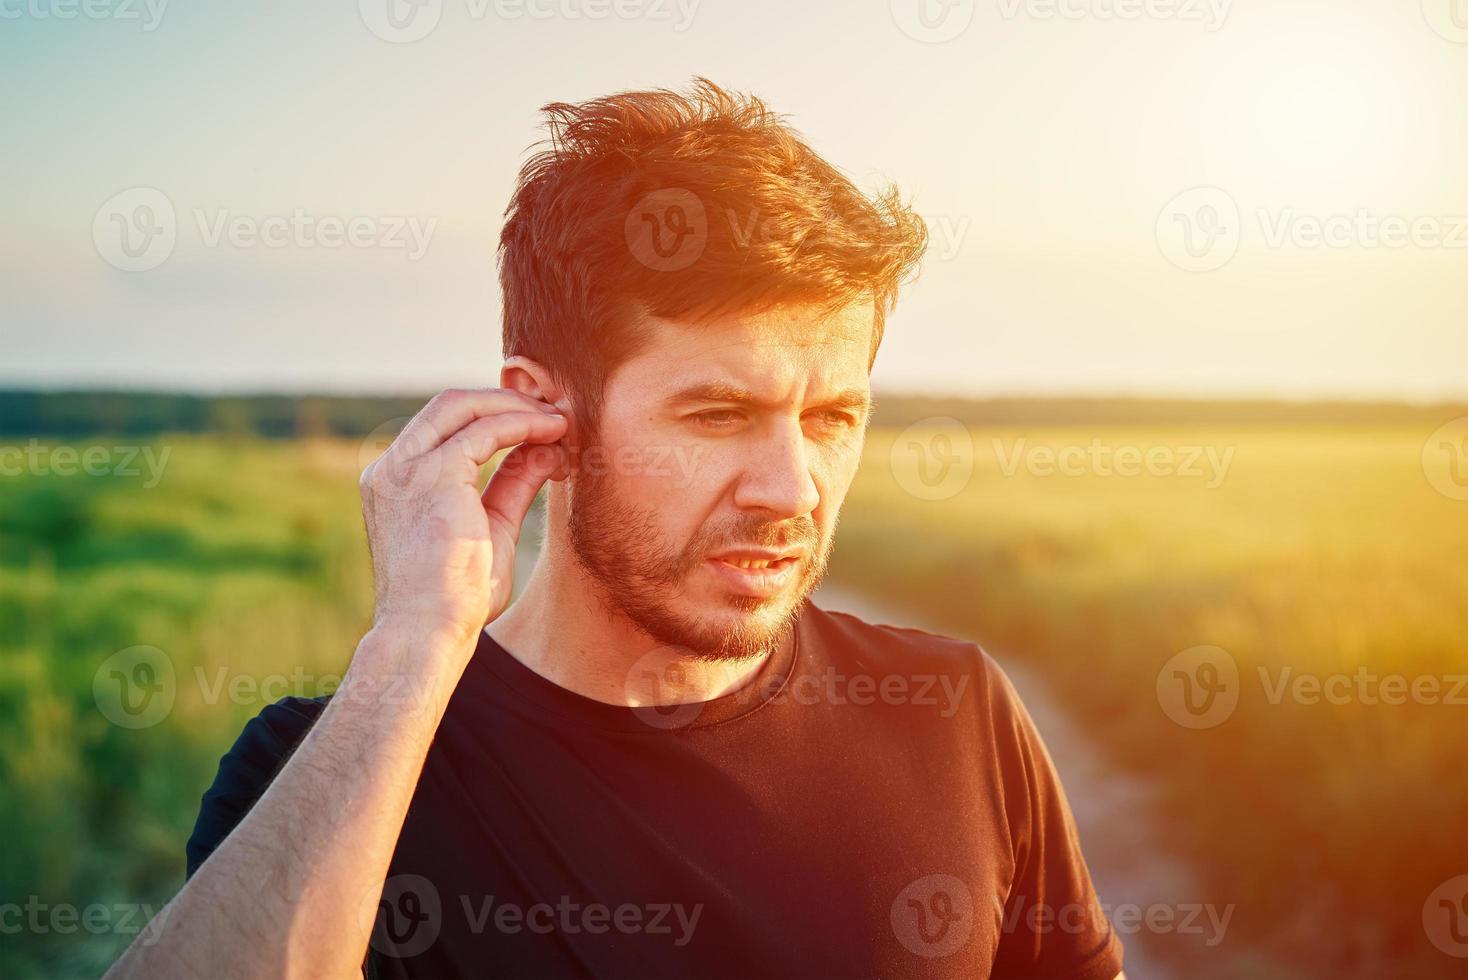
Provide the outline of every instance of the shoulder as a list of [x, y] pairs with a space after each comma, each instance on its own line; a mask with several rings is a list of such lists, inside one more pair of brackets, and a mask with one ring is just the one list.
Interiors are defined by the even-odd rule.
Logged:
[[967, 678], [977, 701], [1013, 724], [1024, 709], [1017, 691], [999, 662], [980, 643], [918, 627], [870, 621], [848, 612], [823, 609], [808, 603], [810, 630], [820, 643], [821, 653], [843, 669], [881, 674], [926, 674]]
[[990, 772], [999, 786], [995, 790], [1010, 799], [1048, 777], [1051, 768], [1047, 750], [1030, 713], [1002, 664], [977, 642], [917, 627], [869, 621], [849, 613], [811, 607], [811, 628], [820, 648], [813, 654], [827, 662], [813, 665], [819, 669], [834, 668], [841, 676], [874, 676], [879, 686], [885, 679], [896, 678], [896, 694], [939, 700], [946, 736], [972, 753], [975, 763]]
[[246, 723], [230, 748], [221, 759], [214, 781], [202, 796], [199, 814], [186, 847], [186, 875], [190, 877], [233, 829], [263, 793], [325, 708], [330, 695], [314, 698], [286, 697], [265, 707]]
[[812, 630], [822, 643], [833, 648], [833, 652], [847, 658], [893, 657], [916, 658], [926, 662], [961, 664], [971, 660], [979, 650], [977, 643], [916, 627], [869, 621], [851, 613], [823, 608], [812, 602], [807, 603], [805, 615]]

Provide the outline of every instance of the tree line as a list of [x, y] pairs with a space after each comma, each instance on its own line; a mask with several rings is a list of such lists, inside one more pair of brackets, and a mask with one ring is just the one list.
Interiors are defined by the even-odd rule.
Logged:
[[[212, 433], [286, 439], [317, 436], [363, 437], [390, 420], [414, 414], [432, 395], [200, 394], [156, 391], [0, 389], [0, 436], [48, 436], [62, 438], [104, 435], [151, 436], [167, 432]], [[1234, 425], [1305, 424], [1336, 425], [1441, 423], [1468, 414], [1468, 403], [1413, 404], [1392, 402], [1169, 399], [1134, 397], [1007, 397], [987, 399], [921, 395], [875, 390], [873, 426], [900, 427], [934, 417], [950, 417], [970, 426], [1059, 425]]]

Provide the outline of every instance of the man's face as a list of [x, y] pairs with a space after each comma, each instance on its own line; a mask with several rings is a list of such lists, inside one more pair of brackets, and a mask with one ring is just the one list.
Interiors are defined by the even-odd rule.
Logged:
[[[574, 556], [601, 588], [608, 605], [658, 641], [705, 659], [738, 660], [768, 652], [784, 640], [805, 600], [826, 573], [839, 511], [859, 463], [870, 408], [869, 365], [874, 319], [870, 301], [824, 317], [804, 307], [688, 325], [653, 318], [654, 340], [643, 352], [619, 366], [609, 378], [597, 444], [584, 446], [570, 485], [570, 535]], [[747, 573], [713, 557], [741, 547], [799, 553], [782, 568]]]

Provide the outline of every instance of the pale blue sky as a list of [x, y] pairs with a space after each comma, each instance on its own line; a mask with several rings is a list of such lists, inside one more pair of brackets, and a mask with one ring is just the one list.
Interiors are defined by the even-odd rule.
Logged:
[[[872, 382], [879, 388], [981, 394], [1074, 392], [1434, 398], [1468, 395], [1468, 2], [1458, 0], [927, 0], [927, 29], [912, 0], [801, 3], [736, 0], [454, 0], [424, 0], [433, 29], [411, 44], [383, 40], [385, 0], [166, 4], [119, 4], [98, 0], [69, 20], [67, 0], [0, 0], [1, 203], [6, 219], [0, 384], [98, 384], [197, 389], [420, 390], [498, 382], [499, 312], [492, 249], [515, 172], [538, 132], [538, 106], [643, 86], [683, 87], [695, 73], [764, 96], [861, 185], [894, 180], [934, 226], [929, 261], [892, 318]], [[138, 214], [135, 187], [160, 191], [175, 214], [176, 239], [160, 265], [126, 272], [111, 213]], [[293, 231], [280, 247], [210, 237], [229, 218], [252, 227], [299, 211], [309, 223], [367, 217], [361, 246], [312, 247]], [[421, 257], [406, 231], [423, 232]]]

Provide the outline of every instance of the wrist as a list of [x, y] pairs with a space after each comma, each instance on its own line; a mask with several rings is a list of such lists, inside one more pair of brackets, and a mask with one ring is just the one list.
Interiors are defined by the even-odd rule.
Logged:
[[461, 629], [443, 626], [435, 628], [397, 620], [378, 622], [363, 636], [333, 700], [360, 705], [375, 713], [390, 712], [436, 719], [440, 717], [476, 648], [477, 636], [466, 635]]
[[419, 657], [443, 657], [461, 653], [466, 657], [471, 656], [479, 641], [481, 626], [477, 627], [458, 621], [433, 616], [404, 613], [393, 613], [378, 616], [363, 639], [382, 649], [404, 649]]

